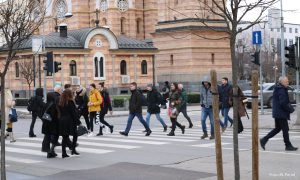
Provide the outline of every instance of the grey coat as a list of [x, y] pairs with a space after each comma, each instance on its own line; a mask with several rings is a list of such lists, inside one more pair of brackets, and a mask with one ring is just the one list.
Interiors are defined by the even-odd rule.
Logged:
[[[207, 108], [211, 108], [212, 106], [212, 97], [211, 88], [211, 84], [209, 80], [209, 77], [207, 76], [206, 75], [203, 79], [201, 88], [200, 89], [200, 102], [201, 106]], [[208, 88], [207, 88], [204, 86], [204, 82], [208, 82]]]

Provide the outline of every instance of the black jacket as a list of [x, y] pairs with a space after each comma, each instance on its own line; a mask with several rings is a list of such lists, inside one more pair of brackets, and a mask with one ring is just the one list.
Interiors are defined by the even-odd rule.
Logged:
[[232, 86], [228, 84], [224, 85], [222, 85], [218, 87], [219, 95], [219, 100], [222, 106], [220, 107], [225, 108], [229, 108], [232, 106], [229, 103], [229, 95], [232, 90]]
[[78, 113], [74, 102], [73, 101], [69, 101], [68, 104], [63, 107], [59, 106], [60, 115], [59, 120], [59, 135], [65, 136], [70, 135], [75, 135], [76, 132], [77, 134], [77, 125], [79, 125], [81, 123], [79, 119]]
[[283, 86], [279, 84], [275, 86], [273, 94], [273, 103], [272, 112], [273, 118], [284, 119], [290, 119], [290, 111], [289, 107], [290, 103], [288, 93], [288, 89]]
[[108, 91], [105, 89], [104, 89], [100, 92], [103, 98], [103, 107], [101, 107], [101, 112], [99, 113], [106, 114], [107, 114], [109, 109], [109, 111], [112, 111], [111, 99], [110, 98]]
[[147, 101], [148, 107], [147, 112], [151, 114], [156, 114], [160, 113], [160, 109], [159, 105], [161, 104], [161, 96], [159, 92], [155, 89], [154, 89], [151, 91], [147, 92]]
[[58, 135], [59, 126], [58, 115], [58, 111], [57, 106], [59, 101], [60, 95], [59, 93], [53, 92], [49, 92], [47, 96], [47, 102], [44, 108], [43, 112], [45, 112], [46, 108], [51, 104], [52, 104], [50, 108], [48, 109], [47, 113], [51, 114], [52, 120], [51, 122], [47, 121], [43, 121], [42, 128], [42, 133], [48, 135]]
[[46, 104], [44, 103], [43, 98], [42, 96], [38, 96], [38, 95], [34, 97], [34, 105], [36, 108], [37, 109], [33, 109], [32, 114], [34, 114], [39, 115], [37, 116], [41, 118], [43, 114], [43, 109], [44, 109]]
[[83, 114], [88, 114], [88, 107], [87, 105], [89, 101], [89, 97], [88, 97], [85, 89], [80, 90], [82, 91], [76, 92], [75, 91], [76, 95], [75, 98], [75, 102], [78, 107], [77, 107], [80, 113]]
[[129, 105], [129, 111], [131, 114], [138, 113], [142, 113], [142, 109], [141, 94], [136, 90], [131, 91], [132, 94], [130, 98]]

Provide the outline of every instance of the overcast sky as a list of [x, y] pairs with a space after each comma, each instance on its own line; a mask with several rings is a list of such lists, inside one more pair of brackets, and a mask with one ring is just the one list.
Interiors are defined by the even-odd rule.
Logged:
[[[283, 6], [284, 13], [283, 11], [284, 18], [284, 22], [286, 23], [289, 23], [300, 24], [300, 0], [282, 0]], [[254, 10], [251, 14], [250, 12], [249, 15], [243, 20], [251, 20], [251, 16], [253, 19], [254, 15], [252, 14], [256, 12]], [[280, 0], [275, 6], [274, 4], [274, 8], [279, 8], [280, 10]], [[246, 1], [250, 1], [252, 0], [248, 0]]]

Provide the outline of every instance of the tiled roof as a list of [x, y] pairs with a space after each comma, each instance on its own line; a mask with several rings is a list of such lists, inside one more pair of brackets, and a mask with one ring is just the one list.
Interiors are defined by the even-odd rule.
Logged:
[[[69, 30], [68, 33], [68, 37], [61, 37], [59, 32], [54, 32], [44, 36], [45, 40], [45, 47], [48, 48], [57, 48], [78, 49], [84, 49], [85, 42], [87, 37], [91, 31], [92, 31], [97, 28], [81, 28], [83, 29]], [[139, 40], [125, 36], [118, 36], [117, 39], [119, 49], [145, 49], [152, 50], [156, 49], [153, 45], [152, 43], [148, 43], [144, 41], [140, 40]], [[32, 47], [32, 38], [43, 38], [42, 34], [37, 36], [33, 36], [29, 39], [24, 42], [19, 48], [20, 49], [31, 49]], [[5, 46], [1, 48], [0, 47], [0, 51], [5, 51]]]

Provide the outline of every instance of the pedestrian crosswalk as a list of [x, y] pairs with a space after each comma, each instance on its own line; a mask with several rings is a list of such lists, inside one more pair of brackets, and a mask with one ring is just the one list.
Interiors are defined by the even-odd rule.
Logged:
[[[178, 128], [175, 133], [177, 135], [171, 137], [167, 136], [167, 132], [163, 132], [162, 128], [156, 127], [152, 128], [152, 136], [146, 137], [142, 129], [132, 129], [127, 138], [117, 133], [111, 134], [106, 132], [103, 136], [94, 136], [90, 137], [86, 136], [80, 136], [78, 139], [79, 147], [76, 149], [83, 155], [104, 155], [110, 153], [122, 153], [122, 151], [140, 150], [147, 149], [147, 151], [151, 150], [151, 147], [167, 147], [171, 145], [181, 145], [177, 147], [194, 149], [197, 151], [202, 148], [208, 148], [213, 149], [215, 146], [214, 140], [204, 139], [206, 140], [201, 140], [202, 132], [201, 127], [197, 126], [191, 129], [186, 129], [185, 134], [182, 134]], [[28, 164], [35, 164], [47, 162], [46, 153], [40, 151], [43, 138], [39, 137], [35, 138], [21, 137], [14, 143], [7, 142], [6, 147], [6, 160], [10, 162]], [[233, 137], [232, 132], [232, 128], [228, 128], [222, 135], [222, 145], [223, 149], [232, 149], [232, 141]], [[245, 129], [239, 136], [240, 141], [247, 142], [251, 141], [251, 129]], [[300, 139], [300, 132], [291, 132], [291, 139]], [[260, 136], [264, 136], [270, 130], [260, 130]], [[59, 157], [61, 157], [61, 148], [55, 148]], [[274, 140], [282, 140], [281, 135], [274, 138]], [[239, 150], [246, 150], [244, 147]], [[118, 133], [119, 130], [114, 130]]]

